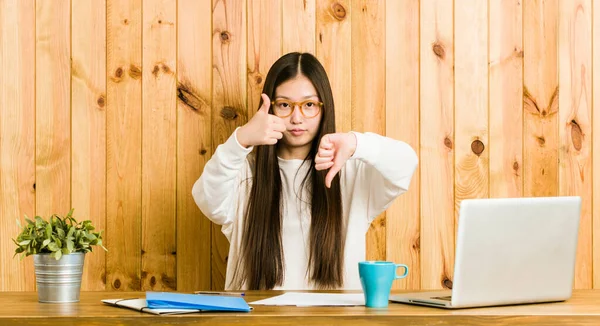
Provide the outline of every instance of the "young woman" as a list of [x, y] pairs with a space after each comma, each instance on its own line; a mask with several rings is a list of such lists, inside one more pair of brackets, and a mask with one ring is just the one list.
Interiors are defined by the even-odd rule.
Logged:
[[394, 199], [407, 190], [418, 161], [415, 151], [406, 143], [372, 133], [336, 133], [334, 103], [330, 86], [325, 70], [315, 57], [307, 53], [288, 53], [274, 63], [266, 78], [259, 109], [248, 123], [236, 129], [226, 142], [218, 146], [192, 190], [193, 197], [201, 210], [211, 221], [222, 226], [222, 231], [231, 242], [226, 275], [226, 289], [279, 289], [298, 290], [321, 289], [361, 289], [357, 262], [365, 260], [365, 236], [372, 221], [389, 206]]

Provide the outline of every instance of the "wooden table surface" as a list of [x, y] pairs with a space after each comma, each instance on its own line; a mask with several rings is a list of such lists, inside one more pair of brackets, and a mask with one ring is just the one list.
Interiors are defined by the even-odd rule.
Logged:
[[[565, 302], [454, 310], [450, 310], [393, 303], [388, 308], [378, 309], [371, 309], [364, 307], [301, 307], [254, 306], [254, 311], [247, 313], [202, 313], [164, 316], [158, 316], [127, 309], [108, 306], [99, 301], [103, 299], [145, 297], [144, 292], [81, 292], [81, 302], [68, 304], [45, 304], [37, 302], [37, 292], [0, 292], [0, 325], [161, 325], [193, 325], [208, 324], [231, 325], [318, 325], [322, 324], [331, 325], [346, 324], [351, 325], [372, 324], [433, 325], [590, 325], [600, 325], [600, 290], [575, 290], [571, 299]], [[246, 294], [246, 300], [250, 302], [283, 293], [282, 292], [251, 292]]]

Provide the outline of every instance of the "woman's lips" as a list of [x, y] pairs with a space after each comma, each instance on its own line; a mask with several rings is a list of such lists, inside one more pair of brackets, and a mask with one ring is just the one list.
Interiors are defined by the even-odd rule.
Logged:
[[306, 131], [307, 130], [299, 129], [293, 129], [288, 132], [294, 136], [299, 136], [303, 135]]

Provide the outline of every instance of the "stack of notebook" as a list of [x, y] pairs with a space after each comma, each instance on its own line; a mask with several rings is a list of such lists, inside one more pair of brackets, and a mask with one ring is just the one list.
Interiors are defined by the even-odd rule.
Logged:
[[146, 298], [112, 299], [102, 300], [103, 303], [110, 305], [137, 310], [137, 311], [155, 314], [175, 314], [216, 311], [243, 312], [249, 312], [251, 309], [242, 296], [238, 296], [195, 294], [189, 294], [169, 292], [146, 292]]

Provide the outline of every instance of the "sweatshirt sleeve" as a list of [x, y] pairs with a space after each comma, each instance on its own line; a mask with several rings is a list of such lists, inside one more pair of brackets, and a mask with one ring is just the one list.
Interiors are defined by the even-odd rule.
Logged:
[[364, 133], [352, 132], [356, 135], [357, 143], [355, 152], [351, 158], [359, 161], [363, 163], [356, 173], [364, 174], [358, 177], [362, 182], [359, 186], [368, 191], [367, 210], [369, 223], [373, 220], [380, 214], [388, 208], [395, 198], [408, 190], [413, 175], [418, 165], [418, 158], [416, 153], [411, 146], [404, 142], [369, 132]]
[[227, 140], [223, 144], [219, 145], [211, 158], [205, 165], [203, 172], [193, 186], [192, 191], [193, 198], [200, 209], [205, 216], [215, 223], [221, 225], [232, 223], [235, 219], [236, 205], [238, 201], [240, 184], [244, 175], [244, 171], [248, 168], [247, 155], [252, 151], [253, 147], [245, 148], [239, 144], [236, 138], [238, 127]]

